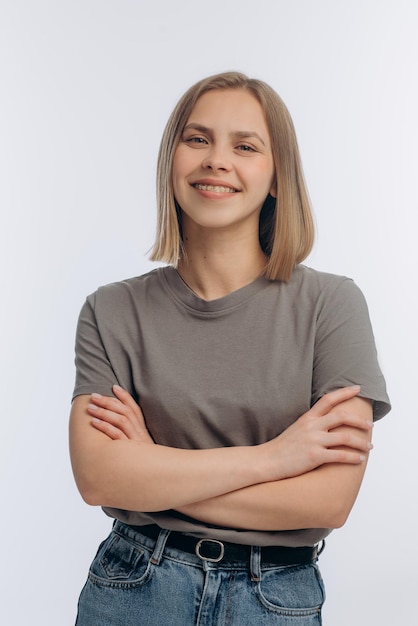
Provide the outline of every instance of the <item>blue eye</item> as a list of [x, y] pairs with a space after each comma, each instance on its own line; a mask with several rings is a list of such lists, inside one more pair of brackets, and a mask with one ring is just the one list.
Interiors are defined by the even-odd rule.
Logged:
[[249, 144], [242, 144], [238, 146], [238, 149], [245, 152], [253, 152], [255, 151], [253, 147], [248, 145]]
[[187, 143], [204, 144], [208, 143], [207, 142], [203, 137], [191, 137], [184, 140]]

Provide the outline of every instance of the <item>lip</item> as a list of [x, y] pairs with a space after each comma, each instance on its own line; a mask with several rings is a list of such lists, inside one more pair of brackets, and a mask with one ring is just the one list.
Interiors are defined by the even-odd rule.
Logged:
[[[213, 179], [206, 178], [202, 179], [199, 179], [191, 182], [190, 185], [194, 188], [196, 188], [196, 185], [201, 185], [215, 187], [222, 187], [232, 189], [236, 193], [241, 191], [238, 188], [229, 182], [223, 180], [217, 179]], [[230, 192], [223, 192], [223, 193], [232, 193]], [[218, 193], [222, 193], [222, 192], [217, 192]]]

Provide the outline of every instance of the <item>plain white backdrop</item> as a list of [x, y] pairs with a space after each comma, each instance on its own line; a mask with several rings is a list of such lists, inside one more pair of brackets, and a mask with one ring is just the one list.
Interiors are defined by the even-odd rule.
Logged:
[[332, 534], [320, 562], [328, 593], [324, 614], [325, 626], [415, 626], [416, 615], [417, 425], [417, 263], [418, 85], [418, 10], [415, 0], [212, 0], [209, 4], [186, 0], [0, 0], [0, 97], [1, 413], [0, 498], [1, 514], [0, 623], [10, 626], [70, 626], [74, 623], [77, 598], [96, 548], [111, 526], [102, 512], [83, 503], [74, 485], [68, 455], [67, 426], [74, 375], [73, 349], [76, 320], [85, 296], [102, 284], [143, 273], [154, 266], [146, 259], [155, 233], [155, 161], [162, 130], [173, 105], [188, 86], [207, 75], [234, 68], [269, 82], [285, 100], [294, 119], [318, 228], [317, 246], [307, 263], [313, 267], [353, 277], [366, 295], [394, 411], [374, 428], [375, 447], [358, 501], [346, 526]]

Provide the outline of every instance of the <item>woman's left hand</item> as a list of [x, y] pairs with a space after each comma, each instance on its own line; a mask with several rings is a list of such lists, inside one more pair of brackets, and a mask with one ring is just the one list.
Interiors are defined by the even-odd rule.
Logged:
[[90, 403], [87, 408], [88, 412], [92, 417], [92, 425], [113, 440], [120, 440], [124, 439], [133, 440], [143, 443], [154, 443], [148, 431], [142, 411], [140, 407], [128, 392], [118, 385], [113, 385], [113, 391], [116, 397], [105, 396], [95, 393], [91, 394]]

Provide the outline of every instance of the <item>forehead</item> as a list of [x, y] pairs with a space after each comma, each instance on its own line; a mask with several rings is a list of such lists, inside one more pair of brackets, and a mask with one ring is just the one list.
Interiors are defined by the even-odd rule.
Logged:
[[198, 99], [190, 114], [187, 123], [198, 122], [212, 128], [228, 124], [236, 130], [257, 130], [269, 135], [266, 119], [262, 106], [255, 96], [249, 91], [242, 89], [217, 89], [206, 92]]

